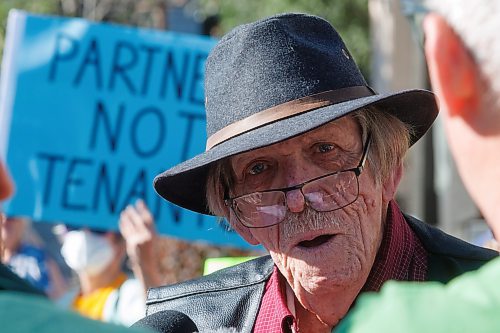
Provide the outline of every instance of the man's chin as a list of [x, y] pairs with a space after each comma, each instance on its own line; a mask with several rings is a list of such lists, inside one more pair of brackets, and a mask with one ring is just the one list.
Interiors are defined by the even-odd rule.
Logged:
[[320, 297], [331, 296], [352, 287], [357, 284], [360, 279], [360, 267], [348, 263], [344, 263], [340, 265], [330, 265], [331, 261], [326, 258], [319, 262], [315, 262], [311, 265], [305, 260], [295, 258], [292, 260], [297, 260], [293, 273], [293, 280], [299, 283], [302, 289], [303, 289], [309, 294]]

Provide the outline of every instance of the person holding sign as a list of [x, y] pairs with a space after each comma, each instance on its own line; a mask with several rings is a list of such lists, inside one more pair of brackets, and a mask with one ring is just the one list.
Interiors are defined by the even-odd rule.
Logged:
[[127, 254], [133, 271], [136, 278], [140, 280], [146, 294], [148, 288], [162, 285], [163, 279], [159, 270], [159, 261], [155, 249], [155, 245], [157, 242], [157, 235], [154, 223], [154, 218], [143, 200], [137, 200], [136, 205], [129, 205], [121, 212], [119, 224], [120, 231], [126, 243]]
[[[120, 233], [85, 228], [77, 229], [69, 229], [63, 236], [63, 242], [61, 253], [68, 266], [76, 272], [80, 283], [80, 289], [69, 294], [60, 302], [80, 313], [93, 319], [117, 323], [129, 326], [144, 316], [145, 312], [145, 296], [147, 288], [161, 285], [161, 279], [154, 249], [154, 244], [156, 237], [152, 215], [142, 200], [139, 200], [135, 206], [130, 205], [120, 214]], [[127, 254], [131, 262], [135, 278], [129, 278], [122, 268], [123, 263]]]
[[474, 270], [497, 256], [496, 252], [468, 244], [401, 212], [394, 198], [402, 173], [402, 160], [408, 148], [425, 134], [437, 116], [438, 110], [433, 93], [422, 90], [412, 90], [389, 94], [377, 94], [367, 84], [341, 38], [331, 25], [319, 17], [302, 14], [283, 14], [237, 27], [220, 40], [207, 58], [205, 76], [205, 99], [208, 137], [205, 152], [170, 169], [155, 178], [154, 187], [160, 195], [173, 203], [196, 212], [224, 217], [248, 243], [264, 245], [270, 254], [192, 281], [154, 289], [148, 291], [147, 312], [149, 316], [172, 310], [183, 312], [191, 318], [200, 331], [232, 326], [239, 332], [330, 332], [346, 314], [361, 292], [378, 291], [387, 280], [448, 281], [464, 272]]

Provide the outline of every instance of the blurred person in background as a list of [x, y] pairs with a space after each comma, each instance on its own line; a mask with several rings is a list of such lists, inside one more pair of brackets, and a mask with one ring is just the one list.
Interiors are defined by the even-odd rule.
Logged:
[[[0, 262], [0, 291], [8, 290], [9, 291], [24, 292], [29, 294], [40, 295], [45, 295], [44, 293], [14, 273], [6, 266]], [[14, 187], [7, 170], [4, 166], [2, 161], [0, 159], [0, 202], [10, 197], [14, 189]], [[6, 215], [0, 210], [0, 257], [3, 258], [4, 248], [4, 239], [3, 232], [6, 221]]]
[[19, 217], [8, 217], [2, 227], [2, 239], [4, 246], [4, 251], [1, 260], [5, 264], [15, 273], [27, 281], [53, 299], [59, 298], [66, 291], [66, 282], [57, 264], [48, 254], [44, 249], [42, 244], [37, 244], [38, 242], [29, 236], [34, 232], [31, 229], [31, 223], [27, 218]]
[[[107, 324], [85, 318], [75, 313], [63, 310], [56, 306], [44, 296], [41, 292], [26, 281], [22, 279], [0, 262], [0, 323], [2, 332], [30, 333], [35, 332], [42, 333], [65, 332], [85, 333], [89, 332], [96, 333], [114, 333], [125, 332], [146, 333], [145, 329], [137, 328], [126, 328], [122, 326]], [[0, 159], [0, 202], [6, 199], [12, 194], [13, 188], [12, 183], [3, 162]], [[2, 226], [5, 221], [5, 215], [0, 211], [0, 223]], [[2, 253], [3, 245], [2, 239], [0, 236], [0, 254]], [[0, 234], [2, 229], [0, 226]]]
[[[145, 302], [146, 292], [149, 287], [161, 285], [158, 260], [154, 250], [154, 245], [157, 235], [154, 227], [153, 218], [143, 201], [139, 200], [135, 206], [129, 205], [121, 214], [119, 224], [121, 233], [85, 228], [68, 228], [66, 233], [62, 237], [63, 243], [61, 249], [61, 253], [67, 265], [76, 272], [79, 283], [79, 288], [68, 293], [60, 303], [73, 309], [83, 315], [93, 319], [122, 324], [129, 326], [145, 315]], [[135, 277], [129, 277], [124, 270], [124, 263], [127, 253]]]
[[[461, 177], [469, 193], [485, 218], [497, 242], [494, 248], [498, 248], [500, 237], [500, 39], [500, 0], [430, 0], [426, 1], [406, 1], [402, 3], [412, 5], [424, 16], [423, 25], [416, 28], [423, 29], [425, 40], [424, 47], [432, 86], [440, 102], [448, 143]], [[465, 274], [453, 280], [448, 285], [432, 284], [388, 283], [382, 290], [381, 294], [363, 297], [339, 328], [340, 332], [500, 332], [500, 258], [492, 261], [477, 271]]]

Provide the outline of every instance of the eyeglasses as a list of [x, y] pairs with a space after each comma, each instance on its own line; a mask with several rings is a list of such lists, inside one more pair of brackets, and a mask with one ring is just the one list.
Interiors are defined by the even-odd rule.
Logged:
[[358, 178], [363, 170], [369, 148], [371, 141], [371, 135], [367, 136], [360, 162], [357, 167], [326, 174], [309, 180], [300, 184], [284, 188], [274, 189], [255, 192], [225, 199], [225, 204], [230, 207], [240, 222], [245, 226], [249, 228], [265, 228], [278, 224], [283, 221], [286, 215], [288, 208], [286, 200], [286, 193], [295, 190], [300, 190], [308, 206], [318, 212], [329, 212], [341, 209], [351, 204], [357, 200], [359, 193], [359, 183]]
[[400, 0], [401, 10], [403, 14], [407, 17], [409, 21], [414, 35], [419, 45], [423, 48], [424, 44], [424, 33], [422, 27], [422, 23], [424, 18], [427, 13], [429, 13], [429, 9], [425, 5], [425, 0]]

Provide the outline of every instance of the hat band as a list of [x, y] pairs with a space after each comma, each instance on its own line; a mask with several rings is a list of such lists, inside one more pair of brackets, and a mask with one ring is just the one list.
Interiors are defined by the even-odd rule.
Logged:
[[207, 151], [217, 145], [234, 137], [267, 124], [319, 108], [347, 101], [358, 98], [371, 96], [375, 94], [373, 90], [366, 86], [355, 86], [340, 89], [327, 91], [286, 102], [264, 110], [228, 125], [213, 134], [207, 139], [206, 148]]

